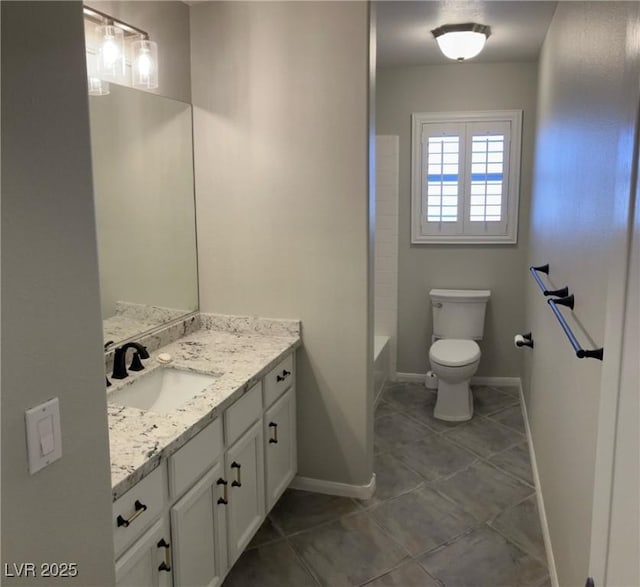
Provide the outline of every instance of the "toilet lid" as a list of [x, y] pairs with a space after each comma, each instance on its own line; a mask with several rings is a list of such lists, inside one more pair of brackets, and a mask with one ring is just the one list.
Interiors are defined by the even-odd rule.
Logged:
[[446, 366], [452, 367], [468, 365], [479, 359], [481, 354], [478, 344], [474, 340], [452, 339], [443, 339], [435, 342], [431, 347], [429, 353], [431, 361]]

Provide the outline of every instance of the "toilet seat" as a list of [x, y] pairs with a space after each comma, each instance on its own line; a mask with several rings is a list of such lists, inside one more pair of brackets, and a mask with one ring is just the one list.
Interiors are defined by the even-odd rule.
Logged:
[[431, 347], [429, 351], [429, 356], [431, 361], [444, 366], [451, 367], [462, 367], [473, 363], [479, 360], [481, 355], [480, 349], [477, 343], [473, 340], [455, 339], [443, 339], [435, 342]]

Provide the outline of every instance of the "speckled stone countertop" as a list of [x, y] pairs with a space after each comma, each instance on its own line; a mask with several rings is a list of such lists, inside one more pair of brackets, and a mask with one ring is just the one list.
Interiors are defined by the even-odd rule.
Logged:
[[285, 356], [301, 345], [300, 322], [292, 320], [273, 320], [201, 314], [203, 328], [154, 351], [144, 363], [146, 368], [120, 381], [114, 381], [108, 392], [116, 391], [162, 366], [156, 361], [159, 353], [169, 353], [173, 358], [171, 366], [179, 369], [218, 375], [216, 379], [202, 392], [166, 415], [108, 403], [108, 412], [113, 500], [118, 498], [205, 427], [259, 380]]

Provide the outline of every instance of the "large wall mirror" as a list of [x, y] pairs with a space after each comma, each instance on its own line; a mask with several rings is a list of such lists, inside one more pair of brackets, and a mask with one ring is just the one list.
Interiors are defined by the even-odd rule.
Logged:
[[91, 136], [104, 340], [118, 343], [152, 330], [165, 323], [198, 309], [198, 297], [193, 166], [192, 111], [190, 104], [112, 84], [108, 95], [90, 97]]

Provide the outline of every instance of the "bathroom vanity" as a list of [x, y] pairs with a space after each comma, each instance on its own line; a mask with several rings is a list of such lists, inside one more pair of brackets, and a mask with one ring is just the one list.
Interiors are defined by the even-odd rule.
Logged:
[[[201, 328], [152, 351], [143, 371], [132, 373], [109, 388], [108, 401], [113, 493], [113, 524], [117, 585], [176, 585], [219, 585], [296, 473], [295, 349], [300, 346], [299, 322], [198, 315], [190, 328]], [[126, 391], [159, 369], [174, 369], [211, 376], [206, 388], [175, 408], [156, 411], [118, 405], [116, 398], [127, 397]], [[159, 354], [172, 356], [169, 366], [158, 363]]]

